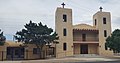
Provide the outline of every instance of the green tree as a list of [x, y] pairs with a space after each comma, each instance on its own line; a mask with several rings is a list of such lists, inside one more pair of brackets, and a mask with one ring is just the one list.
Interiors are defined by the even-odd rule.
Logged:
[[6, 40], [5, 36], [4, 36], [2, 31], [0, 29], [0, 45], [4, 45], [4, 44]]
[[58, 40], [58, 36], [57, 36], [56, 32], [53, 32], [53, 29], [47, 27], [47, 25], [43, 25], [41, 22], [37, 24], [32, 22], [31, 20], [29, 23], [24, 26], [26, 28], [21, 30], [21, 31], [16, 32], [15, 39], [19, 41], [17, 42], [22, 42], [26, 45], [27, 44], [35, 44], [39, 50], [40, 53], [40, 57], [41, 56], [41, 52], [40, 51], [43, 51], [43, 47], [47, 45], [45, 44], [49, 44], [53, 42], [57, 42], [55, 41]]
[[109, 50], [113, 50], [114, 53], [116, 53], [120, 52], [120, 30], [118, 29], [114, 30], [116, 31], [112, 31], [114, 32], [110, 35], [112, 36], [109, 36], [106, 40], [105, 47], [111, 49]]

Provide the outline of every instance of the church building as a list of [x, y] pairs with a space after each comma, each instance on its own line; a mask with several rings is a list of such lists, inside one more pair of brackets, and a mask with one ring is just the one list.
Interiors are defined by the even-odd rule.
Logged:
[[111, 16], [110, 12], [108, 12], [102, 11], [102, 7], [100, 7], [100, 10], [96, 12], [93, 16], [93, 25], [85, 24], [81, 24], [79, 23], [75, 25], [73, 25], [73, 22], [72, 9], [68, 8], [64, 8], [65, 3], [62, 4], [63, 7], [59, 7], [56, 9], [55, 16], [55, 30], [59, 37], [58, 44], [54, 44], [54, 43], [49, 46], [46, 44], [44, 48], [44, 51], [41, 51], [42, 54], [40, 58], [40, 54], [38, 50], [38, 49], [35, 44], [26, 44], [28, 45], [24, 46], [23, 42], [16, 42], [6, 41], [4, 45], [2, 46], [0, 46], [0, 60], [9, 60], [30, 59], [34, 59], [45, 58], [55, 56], [56, 58], [60, 58], [63, 57], [76, 55], [89, 54], [91, 55], [92, 54], [104, 56], [113, 56], [113, 51], [109, 51], [111, 50], [105, 48], [105, 46], [106, 38], [111, 35]]
[[112, 56], [113, 54], [113, 52], [109, 50], [106, 50], [105, 47], [106, 38], [111, 35], [111, 16], [110, 12], [106, 12], [102, 11], [102, 7], [100, 7], [100, 11], [96, 12], [93, 16], [93, 25], [86, 24], [82, 24], [78, 23], [79, 24], [73, 25], [72, 21], [73, 23], [72, 9], [68, 8], [64, 8], [65, 3], [64, 5], [64, 2], [62, 5], [63, 7], [59, 7], [56, 9], [55, 16], [55, 30], [58, 34], [59, 38], [59, 44], [56, 45], [56, 57], [60, 57], [71, 56], [77, 54], [96, 54], [104, 56]]

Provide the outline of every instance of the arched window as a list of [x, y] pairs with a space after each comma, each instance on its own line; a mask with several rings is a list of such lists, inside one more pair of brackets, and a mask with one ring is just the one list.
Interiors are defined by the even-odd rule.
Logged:
[[95, 18], [95, 25], [97, 25], [97, 20]]
[[106, 24], [106, 19], [107, 18], [103, 17], [103, 24]]
[[63, 36], [67, 36], [67, 31], [65, 27], [63, 30]]
[[67, 49], [67, 43], [63, 43], [63, 50], [66, 51]]
[[63, 14], [63, 22], [67, 22], [67, 15], [65, 14]]
[[104, 30], [104, 37], [107, 37], [107, 32], [108, 31]]

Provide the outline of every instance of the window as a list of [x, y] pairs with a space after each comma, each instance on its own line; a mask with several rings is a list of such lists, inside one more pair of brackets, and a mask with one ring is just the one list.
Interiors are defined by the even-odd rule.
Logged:
[[19, 55], [20, 51], [17, 49], [15, 49], [15, 55]]
[[67, 22], [67, 15], [65, 14], [63, 14], [63, 22]]
[[82, 34], [82, 41], [86, 41], [86, 34]]
[[95, 25], [97, 25], [97, 20], [95, 18]]
[[63, 30], [63, 36], [66, 36], [67, 35], [67, 31], [65, 27]]
[[65, 43], [63, 43], [63, 50], [66, 51], [67, 49], [67, 44]]
[[104, 16], [103, 20], [103, 24], [106, 24], [106, 18]]
[[39, 52], [39, 48], [33, 48], [33, 54], [38, 54]]
[[105, 45], [105, 50], [109, 50], [107, 48], [106, 42]]
[[24, 55], [24, 48], [21, 48], [20, 51], [21, 51], [21, 55]]
[[107, 37], [107, 32], [108, 31], [104, 30], [104, 37]]
[[11, 55], [13, 53], [13, 49], [9, 47], [7, 47], [7, 55]]

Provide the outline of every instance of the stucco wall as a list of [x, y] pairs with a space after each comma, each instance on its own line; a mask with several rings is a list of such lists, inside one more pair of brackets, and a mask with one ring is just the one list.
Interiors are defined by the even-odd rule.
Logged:
[[[55, 30], [58, 34], [59, 38], [58, 42], [59, 40], [59, 44], [56, 45], [56, 57], [58, 58], [62, 57], [69, 56], [73, 55], [73, 35], [72, 22], [72, 9], [64, 8], [57, 8], [55, 15]], [[67, 22], [63, 22], [63, 14], [66, 14], [67, 16]], [[66, 34], [68, 35], [64, 36], [63, 35], [63, 30], [65, 27], [67, 31], [66, 30], [67, 33]], [[66, 43], [67, 45], [67, 49], [65, 50], [63, 50], [63, 43]]]
[[[37, 48], [36, 45], [32, 44], [29, 44], [28, 47], [25, 48], [25, 52], [26, 50], [25, 55], [25, 59], [39, 59], [40, 58], [40, 54], [33, 54], [33, 48]], [[46, 56], [46, 51], [44, 46], [44, 51], [42, 53], [42, 57], [44, 53]]]
[[98, 54], [98, 44], [88, 44], [88, 54]]
[[74, 44], [74, 54], [80, 54], [80, 44]]
[[[88, 44], [88, 54], [98, 54], [98, 44]], [[81, 52], [80, 48], [80, 44], [74, 44], [74, 54], [80, 54], [80, 50]]]
[[[97, 22], [97, 25], [95, 26], [95, 22], [93, 21], [93, 24], [97, 29], [99, 29], [99, 55], [112, 56], [113, 54], [113, 52], [108, 50], [105, 50], [105, 44], [106, 40], [105, 42], [106, 38], [111, 35], [111, 16], [110, 12], [105, 12], [99, 11], [93, 15], [93, 19], [94, 21], [96, 18]], [[106, 24], [103, 24], [103, 17], [107, 18], [106, 19]], [[108, 31], [107, 32], [107, 37], [103, 37], [105, 36], [104, 35], [104, 30]]]
[[1, 59], [5, 60], [6, 58], [6, 46], [0, 46], [0, 60], [3, 60]]

